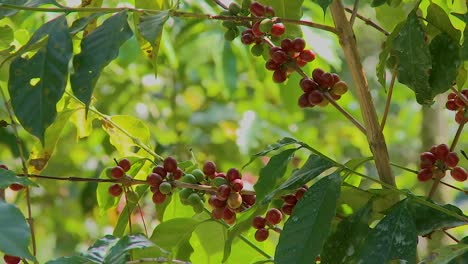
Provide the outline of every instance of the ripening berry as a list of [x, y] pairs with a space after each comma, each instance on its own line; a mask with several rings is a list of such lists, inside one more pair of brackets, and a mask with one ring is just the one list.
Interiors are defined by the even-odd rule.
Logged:
[[216, 167], [215, 163], [211, 161], [206, 161], [203, 167], [203, 173], [208, 176], [214, 176], [216, 172]]
[[174, 180], [178, 180], [181, 179], [182, 175], [183, 177], [183, 171], [179, 168], [177, 168], [175, 172], [172, 173], [172, 175], [174, 179]]
[[462, 182], [468, 179], [468, 174], [466, 170], [465, 169], [458, 166], [455, 166], [451, 171], [451, 176], [456, 180]]
[[268, 229], [262, 228], [260, 229], [258, 229], [255, 233], [255, 239], [259, 242], [265, 241], [268, 237], [269, 236], [269, 232]]
[[314, 60], [315, 58], [315, 53], [313, 51], [309, 50], [304, 50], [300, 52], [299, 57], [303, 60], [307, 62], [310, 62]]
[[20, 184], [16, 183], [13, 183], [9, 185], [9, 188], [14, 191], [18, 191], [24, 188], [24, 186]]
[[246, 45], [249, 45], [255, 42], [255, 35], [254, 37], [253, 33], [245, 33], [245, 34], [243, 33], [241, 37], [241, 42]]
[[341, 81], [337, 81], [333, 86], [331, 90], [331, 92], [337, 95], [341, 95], [345, 94], [348, 90], [348, 86], [346, 82]]
[[114, 184], [109, 187], [109, 192], [112, 196], [117, 197], [121, 195], [123, 191], [123, 190], [120, 184]]
[[165, 201], [166, 197], [166, 195], [158, 191], [153, 194], [152, 199], [153, 203], [157, 204], [161, 204]]
[[295, 195], [287, 195], [283, 197], [284, 202], [291, 205], [295, 205], [297, 202], [298, 201]]
[[427, 181], [431, 179], [433, 174], [432, 170], [429, 168], [423, 168], [418, 172], [417, 177], [419, 181], [423, 182]]
[[271, 30], [270, 31], [272, 36], [277, 37], [278, 37], [284, 34], [285, 32], [285, 27], [283, 23], [275, 23], [271, 28]]
[[[329, 100], [327, 98], [323, 98], [323, 100], [318, 104], [317, 105], [321, 107], [324, 107], [328, 105], [329, 104]], [[339, 99], [338, 97], [337, 99]]]
[[299, 107], [304, 108], [311, 106], [308, 100], [308, 95], [309, 94], [305, 93], [303, 94], [299, 97], [298, 102]]
[[240, 194], [236, 192], [231, 192], [228, 197], [227, 202], [228, 206], [232, 209], [236, 209], [240, 207], [242, 204], [242, 198]]
[[244, 203], [249, 206], [250, 206], [254, 205], [256, 201], [256, 196], [254, 195], [244, 194], [240, 195], [242, 196], [243, 203]]
[[449, 152], [447, 155], [445, 162], [445, 164], [449, 167], [454, 167], [458, 164], [459, 160], [458, 156], [456, 152]]
[[281, 222], [282, 218], [282, 214], [281, 211], [275, 208], [272, 208], [266, 213], [266, 217], [265, 217], [267, 221], [268, 222], [273, 225], [275, 225]]
[[260, 229], [265, 227], [266, 223], [266, 219], [260, 216], [255, 216], [252, 221], [252, 226], [256, 229]]
[[159, 174], [155, 173], [152, 173], [148, 175], [146, 180], [149, 185], [154, 186], [158, 186], [163, 182], [163, 178]]
[[227, 185], [222, 185], [218, 187], [217, 192], [217, 197], [221, 200], [226, 200], [231, 192], [231, 187]]
[[177, 162], [175, 158], [171, 157], [166, 157], [168, 158], [164, 159], [163, 164], [164, 169], [168, 172], [170, 172], [172, 173], [176, 171], [178, 167], [177, 166]]
[[125, 172], [129, 171], [131, 167], [131, 162], [127, 159], [125, 158], [119, 161], [118, 166], [120, 166]]
[[301, 89], [306, 93], [313, 91], [311, 90], [316, 90], [318, 88], [318, 84], [314, 81], [311, 79], [306, 77], [301, 79], [300, 84]]
[[322, 94], [321, 92], [317, 90], [312, 90], [308, 95], [308, 100], [310, 104], [315, 105], [320, 104], [323, 100], [324, 99]]
[[285, 203], [281, 208], [281, 211], [286, 215], [291, 215], [292, 213], [292, 211], [294, 207], [294, 205], [289, 204]]
[[125, 174], [125, 172], [123, 168], [119, 166], [118, 166], [111, 168], [111, 173], [112, 177], [117, 179], [122, 178]]
[[18, 264], [21, 260], [21, 258], [16, 256], [6, 255], [5, 254], [3, 258], [6, 264]]
[[155, 167], [152, 172], [155, 173], [159, 174], [162, 178], [165, 178], [167, 175], [167, 171], [161, 166], [159, 165]]
[[243, 181], [240, 179], [236, 179], [232, 181], [231, 180], [231, 185], [232, 189], [234, 192], [238, 192], [242, 190], [243, 188]]
[[300, 38], [296, 38], [291, 42], [293, 43], [292, 48], [293, 51], [298, 52], [299, 52], [303, 51], [305, 47], [305, 43], [304, 39]]
[[280, 83], [284, 82], [287, 78], [287, 72], [282, 70], [276, 70], [275, 72], [274, 70], [273, 77], [273, 81], [276, 83]]
[[265, 16], [266, 8], [261, 3], [254, 1], [250, 6], [250, 13], [254, 16], [258, 17], [262, 17]]
[[435, 157], [439, 160], [445, 160], [449, 152], [450, 151], [448, 146], [445, 144], [441, 144], [437, 146], [435, 150]]

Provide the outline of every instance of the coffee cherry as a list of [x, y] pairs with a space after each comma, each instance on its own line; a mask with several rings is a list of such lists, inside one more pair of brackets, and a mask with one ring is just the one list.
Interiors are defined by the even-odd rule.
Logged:
[[177, 169], [177, 161], [172, 157], [166, 157], [168, 158], [164, 159], [163, 164], [164, 169], [168, 172], [175, 172]]
[[179, 168], [177, 168], [175, 172], [172, 173], [172, 175], [174, 179], [174, 180], [178, 180], [181, 179], [182, 175], [183, 177], [184, 172]]
[[295, 195], [297, 200], [300, 200], [303, 196], [307, 190], [306, 188], [300, 188], [296, 191]]
[[237, 179], [241, 179], [242, 176], [239, 170], [235, 168], [231, 168], [227, 171], [226, 176], [227, 180], [231, 182], [232, 182]]
[[266, 225], [266, 219], [260, 216], [255, 216], [252, 221], [252, 226], [256, 229], [260, 229], [265, 227]]
[[232, 27], [230, 28], [224, 33], [224, 37], [226, 41], [232, 41], [237, 37], [239, 33], [239, 29], [236, 27]]
[[226, 179], [222, 177], [216, 177], [211, 181], [211, 185], [215, 187], [218, 187], [224, 184], [227, 184], [228, 183]]
[[297, 58], [296, 59], [296, 65], [302, 68], [303, 67], [307, 64], [307, 61], [305, 61], [299, 58], [299, 57]]
[[458, 96], [454, 99], [455, 104], [459, 107], [461, 108], [466, 106], [465, 105], [465, 104], [462, 99]]
[[271, 29], [274, 24], [272, 20], [268, 18], [261, 20], [259, 27], [260, 25], [260, 31], [265, 33], [269, 33]]
[[166, 194], [166, 195], [171, 193], [172, 191], [172, 185], [168, 182], [162, 182], [159, 186], [159, 190], [162, 194]]
[[435, 163], [435, 162], [437, 159], [433, 153], [429, 152], [423, 152], [420, 156], [420, 162], [421, 160], [420, 167], [423, 168], [432, 168]]
[[159, 174], [155, 173], [152, 173], [148, 175], [146, 180], [149, 185], [154, 186], [158, 186], [163, 182], [163, 178]]
[[118, 166], [111, 168], [111, 173], [112, 177], [117, 179], [122, 178], [125, 174], [125, 172], [123, 168], [119, 166]]
[[271, 59], [275, 62], [279, 64], [282, 64], [286, 62], [289, 58], [287, 54], [282, 50], [276, 50], [273, 52], [271, 52], [272, 49], [270, 49], [270, 55]]
[[329, 100], [327, 98], [323, 98], [323, 99], [320, 103], [316, 104], [321, 107], [324, 107], [328, 105], [329, 104]]
[[278, 70], [280, 68], [280, 64], [277, 63], [271, 59], [269, 59], [265, 64], [265, 68], [268, 70], [273, 71]]
[[195, 213], [198, 214], [202, 213], [204, 209], [204, 202], [201, 200], [200, 199], [197, 203], [193, 204], [192, 203], [192, 207]]
[[302, 90], [306, 93], [310, 92], [317, 89], [318, 88], [318, 84], [313, 80], [309, 78], [305, 77], [307, 78], [302, 78], [300, 82], [300, 86]]
[[223, 218], [223, 214], [224, 208], [214, 208], [212, 211], [212, 217], [217, 220], [219, 220]]
[[198, 182], [194, 175], [190, 174], [185, 174], [182, 178], [182, 182], [184, 182], [194, 184], [198, 183]]
[[18, 264], [21, 260], [21, 258], [16, 256], [6, 255], [5, 254], [3, 258], [6, 264]]
[[452, 111], [456, 111], [458, 108], [457, 104], [456, 104], [454, 99], [451, 99], [446, 102], [446, 107], [447, 109]]
[[0, 164], [0, 169], [8, 170], [8, 167], [6, 165]]
[[264, 51], [264, 47], [262, 43], [259, 43], [252, 46], [251, 50], [251, 54], [254, 56], [258, 57], [262, 55]]
[[122, 186], [121, 188], [120, 184], [114, 184], [109, 187], [109, 192], [112, 196], [117, 197], [121, 195], [123, 191]]
[[427, 181], [431, 179], [433, 174], [432, 170], [428, 168], [423, 168], [418, 172], [417, 177], [419, 181], [423, 182]]
[[236, 179], [232, 181], [231, 184], [232, 189], [234, 192], [238, 192], [242, 190], [243, 188], [243, 181], [240, 179]]
[[137, 193], [132, 190], [131, 189], [130, 191], [126, 192], [126, 198], [129, 202], [133, 203], [137, 203], [139, 199], [139, 197]]
[[347, 86], [346, 82], [341, 81], [337, 81], [333, 86], [331, 90], [331, 92], [337, 95], [341, 95], [345, 94], [348, 90], [348, 84]]
[[264, 6], [258, 2], [253, 2], [250, 6], [250, 12], [253, 16], [260, 17], [264, 16], [266, 11], [265, 6]]
[[453, 92], [452, 92], [448, 94], [447, 98], [448, 100], [455, 99], [457, 96], [457, 94]]
[[466, 123], [468, 122], [468, 118], [465, 118], [465, 114], [463, 109], [459, 109], [456, 114], [455, 117], [455, 121], [459, 124]]
[[292, 211], [294, 207], [294, 205], [289, 204], [285, 203], [281, 208], [281, 210], [284, 214], [289, 215], [293, 214], [292, 213]]
[[211, 195], [208, 201], [209, 204], [215, 208], [224, 208], [226, 206], [226, 202], [225, 200], [221, 200], [215, 195]]
[[260, 29], [260, 21], [255, 22], [252, 26], [252, 32], [254, 36], [258, 38], [258, 37], [262, 37], [264, 34]]
[[159, 174], [162, 178], [165, 178], [167, 176], [167, 172], [163, 167], [158, 165], [158, 167], [157, 165], [154, 169], [153, 167], [153, 173], [155, 173]]
[[448, 146], [445, 144], [441, 144], [437, 146], [435, 150], [435, 157], [439, 160], [445, 160], [449, 152], [450, 151]]
[[284, 82], [287, 78], [287, 74], [286, 71], [280, 70], [276, 70], [275, 72], [274, 70], [273, 77], [273, 81], [276, 83], [280, 83]]
[[283, 23], [276, 23], [271, 27], [271, 31], [270, 31], [272, 36], [277, 37], [278, 37], [284, 34], [285, 32], [285, 27]]
[[287, 38], [286, 38], [281, 41], [281, 48], [286, 52], [288, 52], [292, 50], [293, 48], [293, 43], [291, 39]]
[[255, 233], [255, 239], [259, 242], [265, 241], [268, 237], [269, 236], [269, 232], [268, 229], [262, 228], [260, 229], [258, 229]]
[[118, 166], [120, 166], [125, 172], [129, 171], [131, 167], [131, 162], [127, 159], [125, 158], [119, 161]]
[[244, 33], [246, 34], [242, 34], [241, 38], [241, 42], [246, 45], [249, 45], [255, 42], [255, 35], [254, 37], [253, 33]]
[[241, 7], [238, 3], [234, 2], [233, 2], [229, 4], [228, 9], [231, 14], [236, 15], [241, 12]]
[[162, 204], [165, 200], [166, 199], [166, 195], [160, 192], [155, 192], [152, 197], [152, 201], [156, 204]]
[[267, 221], [268, 222], [273, 225], [275, 225], [281, 222], [282, 218], [282, 214], [281, 211], [275, 208], [272, 208], [266, 213], [266, 217], [265, 217]]
[[341, 81], [341, 80], [338, 74], [334, 73], [331, 74], [333, 78], [333, 83], [332, 87], [333, 86], [337, 83]]
[[317, 90], [312, 90], [308, 95], [308, 100], [310, 104], [315, 105], [320, 104], [323, 100], [324, 99], [322, 94], [321, 92]]
[[242, 204], [242, 198], [240, 194], [236, 192], [231, 192], [228, 197], [227, 202], [228, 206], [232, 209], [236, 209], [240, 207]]
[[333, 84], [333, 77], [330, 73], [326, 72], [327, 73], [323, 73], [317, 81], [318, 84], [322, 87], [331, 87]]
[[203, 172], [205, 175], [210, 176], [215, 175], [216, 171], [216, 167], [215, 163], [211, 161], [206, 161], [203, 167]]
[[275, 13], [273, 7], [269, 6], [266, 6], [265, 9], [265, 16], [270, 17], [274, 17], [275, 15]]
[[24, 188], [24, 186], [20, 184], [16, 183], [13, 183], [9, 185], [9, 188], [13, 191], [18, 191]]
[[228, 221], [232, 219], [233, 218], [235, 218], [235, 212], [234, 212], [230, 209], [227, 207], [226, 206], [223, 210], [223, 218], [224, 220], [228, 220]]
[[283, 199], [286, 204], [295, 205], [297, 202], [298, 201], [295, 195], [287, 195], [283, 197]]
[[305, 47], [305, 43], [304, 39], [300, 38], [296, 38], [291, 42], [293, 42], [293, 46], [292, 47], [293, 51], [298, 52], [299, 52], [303, 51]]
[[192, 193], [192, 195], [191, 193], [187, 199], [189, 203], [189, 204], [194, 205], [200, 202], [201, 200], [201, 199], [198, 193]]
[[251, 206], [255, 204], [256, 200], [256, 196], [254, 195], [243, 194], [241, 195], [242, 197], [243, 203], [247, 204], [245, 205]]
[[462, 182], [468, 179], [468, 174], [466, 170], [458, 166], [455, 166], [451, 171], [451, 176], [456, 180]]
[[446, 165], [449, 167], [454, 167], [458, 164], [459, 160], [458, 156], [456, 152], [449, 152], [447, 155], [445, 162], [445, 166]]
[[319, 68], [317, 68], [313, 70], [312, 75], [313, 78], [315, 82], [319, 83], [319, 81], [318, 81], [325, 72], [321, 69]]
[[222, 185], [218, 187], [217, 192], [217, 197], [222, 200], [226, 200], [231, 192], [231, 187], [227, 185]]
[[[189, 196], [193, 193], [193, 190], [188, 188], [184, 188], [180, 190], [179, 195], [180, 199], [183, 200], [187, 200]], [[158, 190], [159, 192], [159, 187]]]
[[315, 53], [314, 55], [313, 51], [309, 50], [304, 50], [300, 52], [299, 57], [303, 60], [307, 62], [310, 62], [314, 60], [315, 58]]
[[306, 94], [303, 94], [299, 97], [298, 102], [299, 107], [304, 108], [311, 106], [313, 106], [309, 103], [308, 98], [308, 94], [304, 93]]
[[198, 182], [202, 182], [205, 178], [204, 174], [200, 169], [196, 169], [194, 170], [193, 170], [191, 174], [194, 175]]

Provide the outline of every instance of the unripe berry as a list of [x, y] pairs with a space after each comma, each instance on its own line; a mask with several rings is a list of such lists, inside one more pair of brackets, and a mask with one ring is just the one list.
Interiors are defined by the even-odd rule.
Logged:
[[215, 187], [218, 187], [224, 184], [227, 184], [228, 183], [226, 179], [222, 177], [216, 177], [211, 181], [211, 185]]
[[266, 217], [265, 217], [267, 221], [268, 222], [273, 225], [275, 225], [281, 222], [282, 218], [282, 214], [281, 211], [275, 208], [272, 208], [266, 213]]
[[5, 254], [3, 258], [6, 264], [18, 264], [21, 260], [22, 259], [16, 256], [6, 255]]
[[331, 92], [338, 95], [342, 95], [346, 93], [348, 91], [348, 87], [347, 83], [342, 81], [337, 81], [333, 86], [331, 90]]
[[271, 35], [275, 37], [278, 37], [284, 34], [285, 32], [285, 27], [283, 23], [275, 23], [271, 28]]
[[454, 167], [458, 164], [459, 160], [458, 156], [456, 152], [449, 152], [447, 155], [445, 162], [445, 164], [449, 167]]
[[289, 204], [285, 203], [281, 208], [281, 210], [284, 214], [289, 215], [293, 214], [292, 213], [292, 211], [294, 207], [294, 205]]
[[232, 189], [234, 192], [238, 192], [242, 190], [243, 188], [243, 181], [240, 179], [236, 179], [232, 181], [231, 184]]
[[202, 182], [205, 178], [204, 174], [200, 169], [196, 169], [194, 170], [193, 170], [191, 174], [194, 175], [198, 182]]
[[257, 57], [262, 55], [264, 50], [264, 47], [262, 43], [257, 43], [259, 44], [255, 44], [251, 49], [251, 53], [252, 55]]
[[137, 203], [139, 199], [139, 197], [137, 193], [132, 190], [131, 189], [130, 191], [126, 192], [126, 198], [129, 202], [133, 203]]
[[121, 195], [123, 191], [122, 186], [121, 188], [120, 184], [114, 184], [109, 187], [109, 192], [112, 196], [117, 197]]
[[203, 173], [208, 176], [214, 176], [216, 171], [216, 167], [215, 163], [211, 161], [206, 161], [203, 168]]
[[305, 47], [305, 43], [304, 39], [300, 38], [296, 38], [292, 41], [293, 43], [293, 51], [298, 52], [299, 52], [303, 51]]
[[261, 32], [269, 33], [273, 25], [273, 21], [271, 19], [267, 18], [265, 19], [263, 19], [260, 23], [260, 28]]
[[18, 191], [24, 188], [24, 186], [20, 184], [16, 183], [13, 183], [9, 185], [9, 188], [14, 191]]
[[306, 93], [313, 91], [311, 90], [316, 90], [318, 88], [318, 84], [316, 82], [309, 78], [302, 78], [300, 82], [300, 86], [302, 90]]
[[155, 192], [152, 197], [152, 201], [156, 204], [161, 204], [165, 201], [166, 197], [166, 195], [161, 193], [162, 192]]
[[189, 203], [189, 204], [194, 205], [200, 202], [201, 200], [200, 195], [199, 197], [198, 193], [192, 193], [192, 195], [191, 193], [187, 199]]
[[177, 169], [177, 162], [175, 158], [171, 157], [166, 157], [168, 158], [164, 159], [163, 164], [164, 169], [168, 172], [175, 172]]
[[256, 229], [260, 229], [265, 227], [266, 223], [266, 219], [260, 216], [255, 216], [252, 221], [252, 226]]
[[242, 204], [242, 198], [240, 194], [236, 192], [231, 192], [229, 195], [228, 200], [227, 198], [227, 203], [230, 208], [235, 209], [239, 208]]
[[445, 160], [449, 152], [450, 151], [448, 146], [445, 144], [441, 144], [437, 146], [435, 150], [435, 157], [439, 160]]
[[148, 175], [146, 181], [147, 181], [149, 185], [154, 186], [158, 186], [163, 182], [163, 178], [159, 174], [155, 173], [152, 173]]
[[310, 62], [314, 60], [315, 58], [315, 53], [314, 55], [313, 51], [309, 50], [304, 50], [300, 52], [299, 57], [303, 60], [307, 62]]
[[186, 174], [182, 177], [182, 181], [188, 183], [194, 184], [198, 183], [197, 180], [194, 175], [190, 174]]
[[237, 37], [239, 33], [239, 29], [236, 27], [232, 27], [230, 28], [225, 32], [224, 37], [226, 41], [232, 41]]
[[274, 70], [273, 77], [273, 81], [276, 83], [280, 83], [284, 82], [287, 78], [287, 73], [285, 71], [281, 70], [276, 70], [275, 72]]
[[162, 182], [159, 186], [159, 190], [162, 194], [166, 194], [166, 195], [171, 193], [172, 191], [172, 185], [168, 182]]
[[131, 162], [127, 159], [125, 158], [119, 161], [118, 166], [120, 166], [125, 172], [129, 171], [131, 167]]
[[258, 229], [255, 233], [255, 239], [259, 242], [265, 241], [268, 237], [269, 236], [269, 232], [268, 229], [262, 228], [260, 229]]
[[195, 213], [198, 214], [202, 213], [204, 209], [204, 202], [201, 200], [200, 199], [197, 203], [193, 204], [192, 203], [192, 207]]
[[266, 11], [265, 6], [264, 6], [258, 2], [253, 2], [250, 6], [250, 11], [253, 16], [260, 17], [264, 16]]
[[451, 176], [456, 180], [462, 182], [468, 179], [468, 174], [466, 170], [458, 166], [455, 166], [451, 171]]
[[236, 15], [241, 12], [241, 7], [238, 3], [234, 2], [233, 2], [229, 4], [228, 9], [231, 14]]
[[431, 179], [433, 174], [432, 170], [429, 168], [422, 168], [418, 173], [417, 177], [419, 181], [423, 182], [427, 181]]
[[157, 165], [154, 169], [153, 167], [153, 173], [155, 173], [159, 174], [162, 178], [165, 178], [167, 176], [167, 172], [163, 167], [158, 165], [158, 167]]
[[183, 200], [187, 200], [189, 196], [193, 193], [193, 190], [188, 188], [184, 188], [180, 190], [179, 195], [180, 199]]
[[123, 168], [119, 166], [117, 166], [112, 168], [111, 173], [112, 177], [117, 179], [122, 178], [125, 174], [125, 172]]

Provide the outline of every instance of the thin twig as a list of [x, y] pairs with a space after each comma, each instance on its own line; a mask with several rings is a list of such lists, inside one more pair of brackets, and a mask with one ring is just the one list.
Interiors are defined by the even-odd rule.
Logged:
[[442, 181], [440, 181], [440, 183], [446, 186], [454, 189], [464, 193], [466, 195], [468, 195], [468, 190], [465, 190], [452, 185]]
[[452, 235], [445, 230], [442, 230], [444, 234], [451, 238], [453, 240], [457, 243], [461, 242], [460, 241]]
[[228, 9], [228, 5], [227, 7], [225, 4], [218, 0], [214, 0], [215, 3], [219, 6], [224, 9]]
[[[381, 32], [387, 36], [391, 34], [376, 23], [374, 22], [370, 19], [363, 16], [356, 12], [356, 16], [368, 25], [372, 27]], [[345, 10], [349, 13], [353, 13], [353, 10], [349, 8], [345, 8]]]
[[164, 257], [159, 257], [155, 258], [144, 258], [136, 260], [127, 261], [126, 264], [133, 264], [149, 262], [165, 263], [184, 264], [191, 264], [191, 262], [173, 259], [169, 259]]
[[385, 108], [382, 119], [381, 124], [381, 131], [383, 131], [385, 126], [391, 102], [392, 95], [396, 78], [396, 76], [398, 64], [395, 64], [394, 68], [392, 72], [392, 77], [390, 85], [388, 92], [387, 97]]
[[351, 26], [353, 26], [357, 13], [358, 10], [359, 0], [355, 0], [350, 21]]
[[434, 181], [431, 187], [427, 197], [430, 199], [432, 198], [435, 193], [436, 190], [440, 183], [440, 181], [445, 175], [445, 171], [443, 172], [437, 169], [437, 170], [434, 171], [434, 178], [433, 176]]
[[140, 216], [142, 221], [145, 232], [146, 237], [148, 237], [148, 232], [145, 219], [144, 220], [144, 216], [140, 205], [138, 201], [136, 205], [139, 211]]
[[[21, 161], [22, 165], [23, 173], [24, 175], [28, 176], [27, 160], [26, 159], [23, 151], [23, 147], [22, 142], [19, 136], [17, 125], [14, 119], [13, 111], [10, 106], [5, 93], [3, 91], [2, 87], [0, 87], [0, 91], [11, 122], [11, 126], [13, 130], [14, 135], [16, 139], [16, 144], [18, 148]], [[33, 255], [36, 256], [36, 251], [37, 251], [35, 235], [34, 224], [34, 219], [32, 218], [32, 214], [30, 194], [30, 188], [26, 185], [25, 191], [26, 195], [27, 209], [28, 216], [27, 220], [29, 224], [30, 228], [31, 237], [32, 243]]]

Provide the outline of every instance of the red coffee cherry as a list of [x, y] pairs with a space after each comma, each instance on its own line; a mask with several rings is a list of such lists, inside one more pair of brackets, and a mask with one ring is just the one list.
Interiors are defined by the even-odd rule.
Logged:
[[265, 219], [266, 217], [267, 222], [271, 223], [269, 224], [275, 225], [281, 222], [282, 219], [282, 215], [281, 211], [275, 208], [271, 208], [267, 213]]
[[285, 32], [285, 27], [283, 23], [276, 23], [272, 26], [271, 31], [271, 35], [275, 37], [278, 37], [284, 34]]
[[314, 90], [318, 89], [318, 84], [313, 80], [309, 78], [303, 78], [302, 80], [301, 78], [300, 85], [301, 89], [306, 93], [310, 92]]
[[224, 219], [226, 223], [231, 224], [235, 222], [236, 218], [236, 214], [232, 210], [227, 207], [226, 206], [223, 210], [223, 219]]
[[240, 179], [236, 179], [232, 181], [231, 184], [232, 189], [234, 192], [238, 192], [242, 190], [243, 188], [243, 181]]
[[310, 104], [308, 100], [308, 94], [306, 93], [304, 94], [303, 94], [299, 97], [298, 102], [299, 107], [304, 108], [311, 106], [314, 106]]
[[226, 200], [222, 200], [217, 197], [218, 196], [212, 195], [211, 195], [208, 202], [209, 202], [209, 204], [215, 208], [224, 208], [226, 205]]
[[268, 229], [262, 228], [260, 229], [258, 229], [255, 233], [255, 239], [259, 242], [265, 241], [268, 237], [269, 236], [269, 232]]
[[161, 204], [165, 201], [166, 197], [166, 195], [161, 193], [158, 188], [158, 191], [154, 192], [152, 197], [152, 201], [156, 204]]
[[291, 215], [292, 213], [292, 211], [294, 207], [294, 205], [288, 204], [285, 203], [285, 205], [284, 203], [281, 209], [282, 212], [287, 215]]
[[22, 259], [16, 256], [6, 255], [5, 254], [3, 258], [6, 264], [18, 264], [21, 260]]
[[448, 94], [447, 98], [448, 100], [455, 99], [457, 96], [457, 94], [453, 92], [452, 92]]
[[216, 172], [216, 167], [215, 163], [211, 161], [206, 161], [203, 168], [203, 173], [208, 176], [214, 176]]
[[114, 184], [109, 187], [109, 192], [112, 196], [117, 197], [121, 195], [123, 191], [123, 190], [120, 184]]
[[225, 184], [224, 184], [220, 186], [219, 186], [217, 190], [217, 197], [221, 200], [226, 200], [231, 192], [231, 187]]
[[454, 167], [458, 164], [459, 160], [459, 158], [456, 152], [449, 152], [447, 155], [445, 162], [445, 164], [449, 167]]
[[287, 72], [282, 70], [275, 70], [273, 74], [273, 81], [276, 83], [283, 83], [287, 78]]
[[458, 108], [457, 104], [456, 104], [454, 99], [451, 99], [446, 102], [446, 107], [447, 109], [452, 111], [456, 111]]
[[243, 203], [244, 203], [249, 206], [250, 206], [254, 205], [256, 201], [256, 196], [254, 195], [244, 194], [240, 195], [242, 196]]
[[261, 31], [260, 27], [260, 23], [262, 22], [258, 21], [254, 23], [252, 27], [252, 32], [255, 37], [261, 37], [265, 34]]
[[127, 159], [125, 158], [119, 161], [118, 166], [120, 166], [125, 172], [129, 171], [131, 167], [131, 162]]
[[246, 45], [249, 45], [255, 42], [255, 35], [254, 37], [253, 33], [247, 32], [249, 33], [242, 34], [241, 38], [241, 42]]
[[458, 166], [455, 166], [451, 171], [451, 176], [456, 180], [462, 182], [468, 179], [468, 174], [466, 170]]
[[305, 47], [305, 43], [304, 39], [300, 38], [296, 38], [292, 41], [293, 43], [293, 51], [298, 52], [299, 52], [303, 51]]
[[161, 166], [159, 165], [154, 168], [153, 169], [153, 173], [155, 173], [159, 174], [162, 178], [165, 178], [167, 175], [167, 171]]
[[439, 160], [445, 160], [449, 152], [450, 151], [448, 146], [445, 144], [441, 144], [437, 146], [436, 145], [435, 153], [435, 157]]
[[459, 109], [456, 114], [455, 117], [455, 121], [459, 124], [466, 123], [468, 122], [468, 118], [465, 118], [465, 114], [463, 109]]
[[148, 175], [146, 181], [147, 181], [149, 185], [154, 186], [159, 186], [163, 181], [163, 180], [162, 176], [156, 173], [152, 173]]
[[281, 41], [281, 47], [285, 52], [289, 52], [292, 51], [293, 47], [293, 43], [291, 39], [287, 38], [286, 38]]
[[270, 56], [273, 61], [281, 65], [282, 64], [288, 61], [289, 58], [286, 52], [282, 50], [277, 50], [273, 52], [272, 53], [270, 48]]
[[307, 62], [311, 62], [311, 61], [315, 60], [315, 53], [312, 52], [314, 51], [308, 50], [303, 50], [302, 52], [301, 50], [299, 57], [303, 60]]
[[175, 158], [171, 157], [167, 157], [163, 162], [163, 166], [166, 171], [169, 172], [173, 173], [174, 172], [177, 170], [177, 162]]
[[112, 177], [117, 179], [122, 178], [125, 174], [125, 172], [123, 168], [119, 166], [118, 166], [111, 168], [111, 173]]
[[275, 13], [273, 7], [269, 6], [266, 6], [265, 9], [265, 16], [270, 17], [274, 17], [275, 15]]
[[423, 182], [427, 181], [431, 179], [433, 174], [432, 170], [428, 168], [423, 168], [418, 172], [417, 177], [419, 181]]
[[234, 168], [231, 168], [227, 171], [226, 176], [227, 180], [231, 182], [232, 182], [237, 179], [241, 179], [242, 175], [241, 175], [240, 171]]
[[258, 2], [253, 2], [250, 6], [250, 13], [254, 16], [258, 17], [262, 17], [265, 16], [266, 10], [265, 6], [264, 6]]
[[18, 191], [24, 188], [24, 186], [20, 184], [16, 183], [13, 183], [9, 185], [9, 188], [14, 191]]
[[421, 160], [420, 167], [423, 168], [432, 168], [435, 163], [435, 162], [437, 159], [433, 153], [429, 152], [423, 152], [420, 156], [420, 162]]
[[219, 220], [223, 218], [223, 215], [224, 207], [220, 208], [214, 208], [212, 211], [212, 217], [217, 220]]
[[252, 221], [252, 226], [256, 229], [260, 229], [265, 227], [266, 225], [266, 219], [260, 216], [255, 216]]
[[312, 90], [308, 95], [308, 100], [310, 104], [315, 105], [320, 104], [323, 100], [324, 99], [322, 94], [321, 92], [317, 90]]
[[319, 81], [318, 81], [325, 72], [321, 69], [319, 68], [317, 68], [313, 70], [312, 75], [313, 78], [315, 82], [319, 83]]
[[265, 67], [267, 70], [274, 71], [280, 69], [280, 64], [277, 63], [271, 59], [270, 59], [265, 63]]
[[285, 202], [286, 203], [291, 205], [295, 205], [297, 202], [298, 201], [295, 195], [285, 195], [287, 196], [283, 197], [283, 199]]
[[174, 180], [179, 180], [183, 175], [183, 171], [179, 168], [177, 168], [175, 172], [172, 173]]
[[297, 200], [300, 200], [303, 196], [307, 190], [306, 188], [302, 188], [302, 187], [298, 189], [295, 194]]

